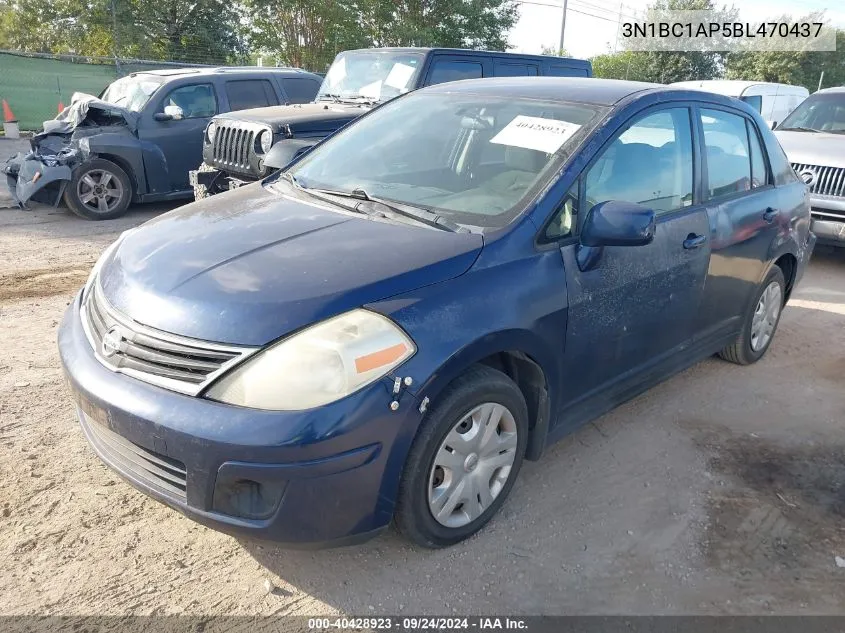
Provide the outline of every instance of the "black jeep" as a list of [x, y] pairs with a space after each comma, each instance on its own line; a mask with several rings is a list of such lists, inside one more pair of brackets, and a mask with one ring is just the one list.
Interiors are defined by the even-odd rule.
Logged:
[[567, 58], [455, 49], [417, 48], [384, 48], [346, 51], [338, 54], [327, 73], [313, 103], [298, 105], [260, 108], [218, 115], [211, 120], [204, 134], [203, 163], [190, 177], [197, 199], [221, 192], [264, 177], [276, 169], [284, 166], [324, 138], [380, 103], [415, 89], [444, 82], [485, 77], [538, 76], [592, 76], [590, 61]]

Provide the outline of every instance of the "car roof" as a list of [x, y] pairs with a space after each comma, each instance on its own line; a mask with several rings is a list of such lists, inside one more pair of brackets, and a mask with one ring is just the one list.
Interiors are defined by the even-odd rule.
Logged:
[[300, 68], [283, 67], [243, 66], [239, 67], [181, 67], [138, 71], [130, 73], [130, 76], [149, 75], [161, 77], [167, 80], [190, 76], [202, 77], [221, 74], [228, 75], [277, 73], [282, 74], [312, 76], [314, 74]]
[[838, 86], [836, 87], [832, 87], [823, 89], [818, 91], [812, 94], [829, 93], [841, 93], [845, 92], [845, 86]]
[[648, 90], [665, 89], [664, 85], [651, 83], [606, 79], [579, 77], [502, 77], [467, 80], [445, 83], [425, 88], [424, 92], [447, 93], [461, 92], [465, 93], [488, 94], [492, 96], [510, 96], [534, 99], [554, 100], [589, 103], [601, 105], [612, 105], [632, 94]]
[[586, 64], [587, 60], [575, 58], [550, 55], [527, 54], [514, 52], [494, 51], [456, 48], [424, 47], [383, 47], [381, 48], [375, 48], [355, 49], [342, 52], [375, 52], [398, 53], [421, 53], [423, 54], [434, 51], [441, 53], [457, 55], [473, 55], [480, 54], [518, 58], [524, 58], [550, 60], [560, 59], [569, 62], [576, 61]]

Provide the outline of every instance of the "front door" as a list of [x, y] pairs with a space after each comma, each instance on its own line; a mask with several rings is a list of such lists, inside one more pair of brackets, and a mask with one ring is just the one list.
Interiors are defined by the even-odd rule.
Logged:
[[682, 353], [691, 339], [708, 268], [710, 250], [707, 213], [694, 199], [693, 147], [690, 109], [683, 107], [648, 110], [610, 142], [581, 177], [578, 208], [582, 219], [596, 203], [611, 200], [637, 202], [656, 211], [657, 225], [653, 242], [645, 246], [605, 246], [591, 266], [582, 271], [577, 262], [579, 244], [573, 243], [562, 247], [569, 305], [565, 355], [568, 375], [564, 378], [562, 405], [568, 408], [601, 393], [611, 406], [624, 399], [624, 386], [644, 380], [648, 371]]
[[[188, 172], [197, 168], [202, 162], [202, 147], [205, 128], [210, 120], [218, 111], [217, 100], [213, 86], [209, 83], [199, 83], [175, 87], [158, 100], [152, 116], [146, 117], [139, 128], [139, 139], [155, 144], [160, 148], [164, 156], [172, 192], [190, 189]], [[177, 106], [181, 111], [181, 117], [172, 118], [167, 120], [155, 120], [155, 114], [163, 114], [165, 106]]]

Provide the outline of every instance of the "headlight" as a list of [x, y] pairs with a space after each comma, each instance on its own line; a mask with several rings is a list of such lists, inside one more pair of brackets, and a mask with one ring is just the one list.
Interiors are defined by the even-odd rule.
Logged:
[[271, 149], [272, 145], [272, 139], [273, 135], [271, 131], [265, 130], [260, 134], [259, 138], [261, 150], [264, 155]]
[[117, 247], [129, 231], [125, 231], [111, 244], [104, 250], [94, 265], [90, 273], [83, 290], [83, 302], [87, 297], [92, 286], [92, 285], [104, 263]]
[[206, 129], [206, 135], [209, 143], [213, 143], [216, 131], [216, 123], [212, 120], [208, 125]]
[[269, 347], [235, 368], [212, 386], [205, 397], [235, 405], [268, 410], [302, 410], [334, 402], [381, 378], [415, 353], [415, 345], [402, 330], [386, 317], [363, 309], [356, 309], [308, 328]]

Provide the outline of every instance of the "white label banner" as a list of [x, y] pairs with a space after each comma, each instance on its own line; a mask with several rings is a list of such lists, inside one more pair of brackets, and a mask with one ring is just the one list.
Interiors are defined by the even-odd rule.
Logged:
[[518, 115], [495, 136], [489, 141], [493, 143], [535, 150], [551, 154], [557, 151], [581, 126], [577, 124], [551, 119]]

